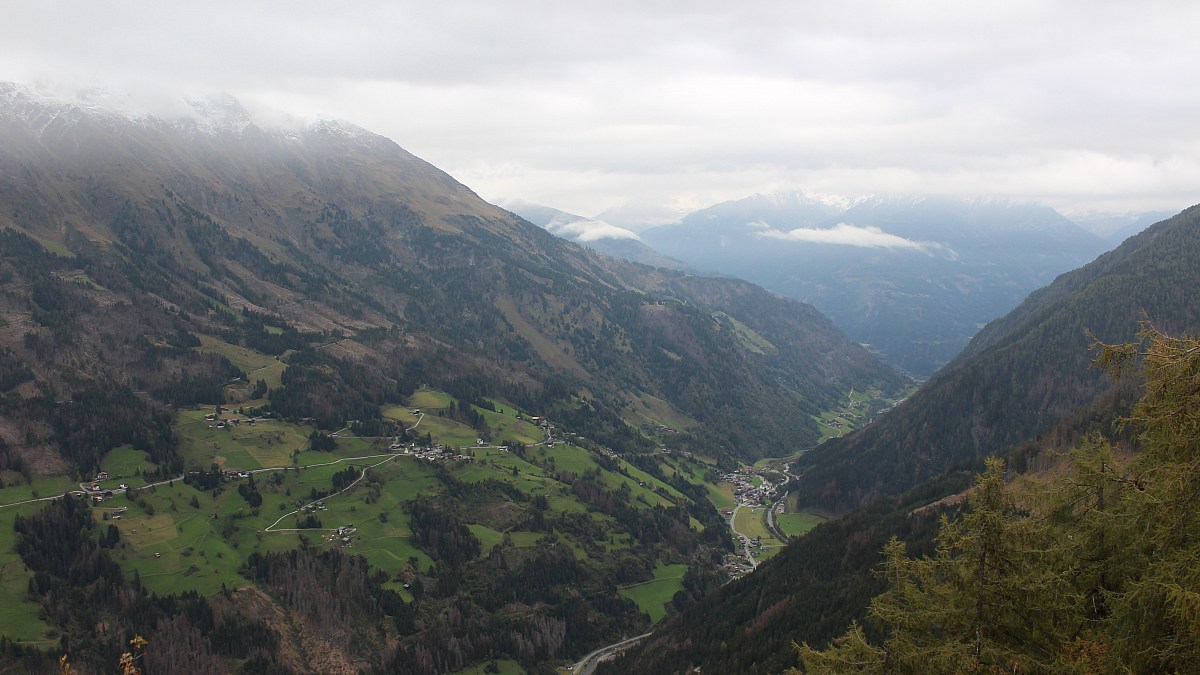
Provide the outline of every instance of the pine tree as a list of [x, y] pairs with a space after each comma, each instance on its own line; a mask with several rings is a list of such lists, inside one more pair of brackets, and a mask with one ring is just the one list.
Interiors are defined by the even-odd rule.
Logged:
[[872, 601], [867, 618], [884, 636], [881, 646], [873, 645], [858, 624], [824, 650], [797, 647], [808, 672], [861, 673], [1037, 672], [1078, 673], [1194, 672], [1200, 660], [1200, 338], [1172, 338], [1144, 323], [1137, 343], [1102, 345], [1097, 365], [1117, 377], [1137, 361], [1146, 380], [1145, 392], [1127, 422], [1140, 431], [1135, 458], [1122, 461], [1104, 439], [1091, 437], [1072, 453], [1070, 472], [1050, 479], [1045, 489], [1026, 498], [1028, 511], [1016, 508], [999, 460], [990, 460], [969, 498], [970, 511], [959, 520], [943, 519], [936, 556], [909, 560], [902, 544], [894, 540], [884, 549], [888, 590]]
[[969, 497], [970, 511], [958, 520], [943, 519], [934, 557], [908, 559], [904, 545], [895, 539], [884, 548], [887, 591], [871, 602], [868, 618], [887, 632], [883, 647], [870, 646], [861, 627], [855, 626], [823, 653], [803, 646], [800, 652], [808, 672], [960, 673], [967, 672], [1031, 672], [1045, 669], [1055, 656], [1066, 607], [1063, 602], [1046, 602], [1045, 598], [1066, 598], [1069, 590], [1055, 575], [1040, 573], [1049, 554], [1048, 535], [1043, 522], [1018, 509], [1005, 482], [1003, 462], [990, 458]]
[[1098, 363], [1117, 376], [1133, 361], [1139, 361], [1146, 383], [1145, 394], [1135, 407], [1129, 422], [1142, 432], [1139, 441], [1140, 451], [1123, 480], [1114, 529], [1130, 543], [1119, 553], [1126, 558], [1129, 575], [1119, 590], [1111, 594], [1111, 615], [1106, 626], [1114, 656], [1136, 672], [1188, 672], [1200, 662], [1200, 340], [1195, 337], [1169, 337], [1144, 321], [1138, 342], [1121, 345], [1104, 345]]

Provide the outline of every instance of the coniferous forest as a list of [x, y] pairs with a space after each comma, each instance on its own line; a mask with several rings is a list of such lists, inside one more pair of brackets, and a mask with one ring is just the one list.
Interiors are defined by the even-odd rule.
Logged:
[[1138, 342], [1104, 346], [1097, 364], [1116, 377], [1141, 369], [1145, 391], [1127, 421], [1137, 432], [1136, 453], [1122, 456], [1106, 439], [1093, 436], [1070, 453], [1070, 470], [1024, 486], [1006, 483], [1003, 462], [991, 459], [969, 494], [969, 510], [961, 517], [942, 520], [934, 553], [914, 558], [896, 538], [885, 547], [884, 592], [871, 600], [866, 622], [876, 633], [873, 639], [857, 623], [823, 650], [804, 645], [799, 648], [806, 673], [1051, 672], [1063, 673], [1191, 672], [1200, 661], [1200, 516], [1200, 457], [1195, 453], [1200, 432], [1200, 338], [1167, 336], [1146, 324]]

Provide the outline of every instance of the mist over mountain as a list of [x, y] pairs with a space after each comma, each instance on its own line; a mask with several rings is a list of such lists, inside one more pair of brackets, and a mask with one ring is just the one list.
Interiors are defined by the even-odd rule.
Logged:
[[[266, 124], [230, 98], [196, 101], [181, 116], [161, 117], [43, 96], [6, 84], [0, 92], [0, 393], [0, 504], [67, 495], [1, 513], [27, 544], [0, 553], [4, 566], [23, 576], [0, 596], [23, 620], [4, 627], [33, 639], [70, 633], [72, 663], [98, 671], [117, 661], [125, 634], [141, 633], [156, 644], [157, 662], [259, 672], [447, 672], [497, 658], [543, 668], [648, 627], [651, 616], [616, 587], [653, 581], [659, 568], [686, 571], [686, 592], [699, 597], [722, 580], [717, 565], [733, 543], [708, 494], [720, 468], [817, 444], [822, 412], [839, 406], [851, 390], [895, 394], [906, 379], [852, 342], [814, 308], [737, 279], [697, 277], [599, 255], [484, 201], [467, 187], [385, 138], [343, 121]], [[0, 656], [37, 671], [58, 656], [33, 648]]]
[[[666, 401], [694, 420], [717, 412], [742, 380], [775, 402], [759, 413], [767, 426], [783, 425], [798, 443], [818, 435], [813, 420], [784, 411], [819, 408], [840, 390], [875, 380], [899, 382], [809, 306], [774, 299], [767, 293], [739, 281], [705, 281], [595, 256], [479, 199], [471, 190], [388, 140], [347, 123], [324, 121], [300, 128], [259, 127], [236, 102], [227, 100], [181, 120], [132, 119], [67, 103], [44, 103], [9, 86], [1, 112], [4, 224], [77, 255], [88, 253], [138, 271], [140, 289], [153, 286], [166, 307], [188, 308], [189, 319], [204, 322], [210, 304], [277, 317], [301, 331], [354, 334], [373, 327], [398, 332], [398, 344], [412, 344], [410, 366], [421, 369], [427, 348], [458, 364], [453, 372], [425, 375], [455, 379], [467, 372], [509, 390], [578, 392], [586, 388], [613, 416], [626, 417], [646, 394]], [[713, 316], [718, 312], [733, 317], [774, 345], [769, 353], [753, 354]], [[756, 424], [737, 432], [739, 449], [776, 447]], [[708, 414], [693, 407], [704, 399]]]
[[814, 304], [854, 340], [867, 344], [890, 362], [914, 374], [928, 376], [958, 353], [981, 326], [1012, 308], [1030, 292], [1106, 250], [1108, 245], [1047, 207], [1002, 201], [940, 198], [868, 198], [855, 202], [790, 193], [781, 195], [759, 195], [693, 212], [676, 224], [650, 229], [642, 234], [643, 241], [662, 253], [699, 268], [749, 279], [773, 291]]
[[517, 200], [501, 203], [504, 208], [562, 238], [572, 241], [606, 255], [654, 267], [681, 270], [687, 267], [683, 263], [660, 254], [644, 244], [636, 233], [600, 220], [587, 218], [549, 207]]
[[1100, 211], [1074, 211], [1063, 214], [1069, 219], [1085, 229], [1101, 237], [1115, 245], [1142, 231], [1151, 225], [1172, 216], [1172, 212], [1162, 211], [1117, 213]]

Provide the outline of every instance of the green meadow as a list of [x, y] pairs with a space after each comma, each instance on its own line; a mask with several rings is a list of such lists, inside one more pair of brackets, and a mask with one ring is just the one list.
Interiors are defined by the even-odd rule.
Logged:
[[[153, 469], [145, 454], [126, 445], [111, 449], [100, 462], [109, 477], [101, 486], [117, 493], [92, 509], [97, 526], [116, 525], [122, 541], [111, 553], [131, 581], [136, 577], [148, 591], [162, 594], [194, 591], [207, 595], [249, 584], [239, 570], [249, 553], [289, 550], [298, 546], [341, 547], [365, 558], [388, 577], [387, 585], [411, 600], [404, 583], [436, 563], [412, 541], [407, 504], [420, 497], [446, 495], [466, 484], [486, 486], [470, 507], [459, 514], [488, 554], [496, 546], [516, 552], [559, 542], [581, 559], [633, 548], [636, 543], [615, 518], [588, 507], [559, 477], [588, 475], [609, 490], [628, 490], [630, 504], [643, 510], [687, 501], [677, 489], [622, 459], [606, 458], [570, 442], [542, 445], [543, 432], [511, 407], [497, 402], [496, 411], [480, 410], [493, 434], [489, 445], [478, 446], [476, 429], [437, 415], [454, 400], [442, 392], [422, 389], [405, 405], [384, 406], [382, 414], [432, 436], [434, 442], [461, 449], [467, 460], [429, 460], [391, 450], [388, 438], [354, 438], [338, 433], [333, 453], [309, 450], [310, 425], [267, 418], [251, 424], [225, 407], [220, 420], [242, 419], [237, 426], [204, 419], [216, 405], [179, 410], [174, 429], [187, 470], [250, 472], [249, 476], [226, 480], [215, 488], [197, 489], [182, 478], [147, 487], [140, 474]], [[30, 575], [15, 552], [14, 516], [42, 508], [42, 503], [13, 504], [79, 489], [79, 483], [67, 477], [41, 478], [28, 485], [15, 473], [0, 491], [0, 601], [6, 609], [0, 620], [0, 633], [31, 642], [48, 639], [37, 606], [24, 598]], [[687, 565], [660, 562], [651, 580], [619, 591], [657, 622], [680, 587]], [[533, 531], [527, 528], [532, 501], [544, 497], [548, 519], [588, 517], [592, 525]], [[222, 353], [243, 366], [282, 370], [282, 364], [207, 338], [202, 348]], [[665, 474], [702, 482], [710, 466], [676, 456], [664, 466]], [[361, 479], [340, 493], [333, 490], [333, 476], [351, 466]], [[724, 486], [705, 485], [719, 507], [733, 499]], [[261, 502], [255, 506], [238, 491], [251, 483]], [[498, 446], [505, 441], [524, 444], [524, 457]], [[317, 527], [301, 527], [311, 514]], [[129, 493], [116, 490], [118, 483], [131, 486]], [[335, 537], [336, 527], [353, 528]]]
[[798, 536], [806, 533], [821, 523], [826, 519], [816, 514], [806, 513], [784, 513], [776, 515], [776, 520], [781, 531], [785, 534], [791, 536]]
[[682, 579], [687, 570], [687, 564], [672, 564], [668, 565], [660, 563], [654, 571], [654, 580], [619, 588], [619, 594], [631, 600], [644, 612], [649, 615], [652, 624], [656, 623], [665, 615], [667, 607], [675, 595], [682, 587]]

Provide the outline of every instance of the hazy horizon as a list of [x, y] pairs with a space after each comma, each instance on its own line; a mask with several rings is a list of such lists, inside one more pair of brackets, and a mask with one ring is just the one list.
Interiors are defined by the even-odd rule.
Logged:
[[593, 218], [609, 210], [683, 212], [750, 195], [798, 189], [838, 195], [905, 194], [1000, 197], [1049, 205], [1061, 211], [1177, 211], [1200, 200], [1200, 131], [1192, 122], [1200, 95], [1187, 86], [1200, 67], [1200, 47], [1190, 38], [1200, 7], [1185, 3], [1037, 3], [981, 6], [933, 3], [870, 3], [848, 7], [815, 7], [768, 1], [735, 8], [721, 3], [695, 3], [682, 12], [667, 3], [455, 3], [441, 7], [363, 2], [349, 7], [234, 3], [221, 0], [198, 7], [169, 2], [115, 5], [18, 3], [6, 13], [0, 79], [72, 87], [96, 86], [134, 92], [133, 98], [168, 103], [184, 94], [227, 92], [252, 108], [345, 119], [387, 137], [448, 172], [494, 203], [517, 198]]

